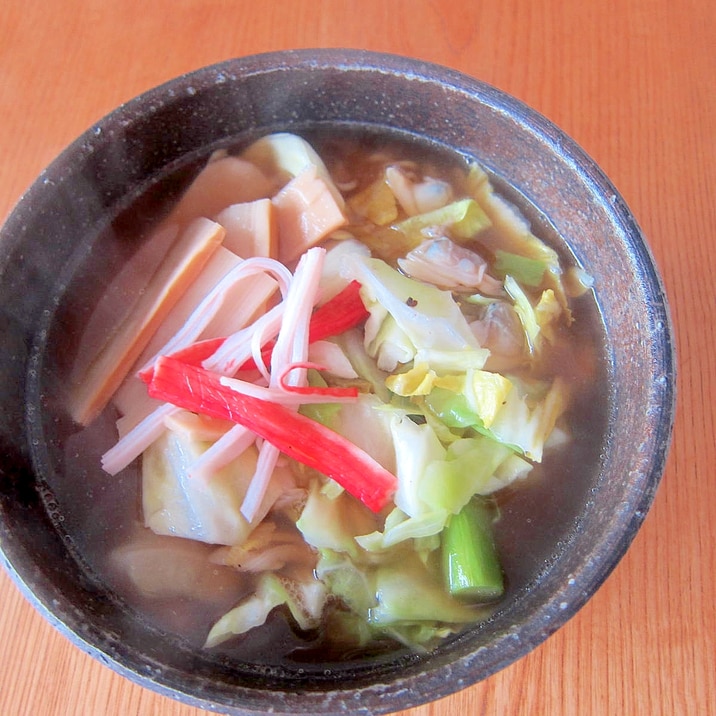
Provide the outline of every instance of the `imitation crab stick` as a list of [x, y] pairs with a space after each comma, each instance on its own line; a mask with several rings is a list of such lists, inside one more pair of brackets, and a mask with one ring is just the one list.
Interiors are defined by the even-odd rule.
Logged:
[[[338, 294], [313, 312], [309, 328], [309, 342], [313, 343], [341, 334], [365, 320], [369, 314], [359, 295], [360, 285], [357, 281], [352, 281]], [[192, 365], [200, 365], [213, 356], [226, 340], [225, 338], [214, 338], [197, 342], [170, 355], [172, 357]], [[140, 371], [139, 376], [145, 383], [150, 381], [154, 366], [151, 365]], [[269, 364], [273, 348], [273, 342], [262, 349], [264, 364]], [[254, 360], [250, 359], [241, 366], [240, 370], [250, 370], [255, 368]]]
[[[360, 284], [354, 281], [338, 294], [312, 313], [309, 328], [309, 341], [314, 342], [342, 333], [364, 320], [368, 315], [359, 294]], [[106, 470], [114, 474], [123, 468], [146, 447], [146, 434], [154, 435], [154, 431], [161, 426], [164, 413], [160, 411], [140, 416], [141, 420], [128, 423], [122, 417], [118, 422], [121, 438], [117, 446], [111, 449], [103, 459]], [[170, 355], [184, 363], [198, 366], [212, 361], [227, 339], [217, 338], [199, 341]], [[224, 459], [219, 456], [233, 454], [226, 447], [240, 431], [230, 431], [231, 434], [211, 448], [192, 474], [202, 474], [208, 477]], [[153, 364], [138, 373], [140, 378], [145, 384], [151, 382], [154, 369]], [[266, 365], [270, 362], [273, 348], [272, 344], [264, 347], [263, 360]], [[252, 359], [241, 366], [245, 371], [256, 367]], [[321, 392], [311, 389], [309, 402], [315, 401]], [[338, 392], [328, 391], [327, 395], [338, 397]], [[281, 315], [276, 325], [280, 325]]]
[[221, 377], [199, 367], [188, 365], [170, 357], [159, 357], [147, 390], [152, 397], [185, 409], [213, 417], [231, 420], [246, 427], [290, 457], [332, 478], [353, 496], [359, 499], [371, 510], [378, 512], [388, 504], [397, 487], [397, 478], [366, 453], [338, 434], [313, 420], [277, 404], [241, 394], [222, 384]]
[[[219, 338], [206, 339], [192, 344], [171, 354], [171, 357], [186, 364], [200, 366], [203, 362], [214, 354], [224, 342], [225, 338], [221, 337]], [[154, 369], [154, 362], [138, 372], [138, 377], [145, 383], [150, 383]]]
[[[122, 423], [123, 417], [117, 423], [120, 435], [119, 441], [102, 455], [102, 466], [105, 471], [113, 476], [126, 467], [152, 444], [164, 430], [166, 420], [172, 418], [179, 409], [175, 406], [167, 403], [154, 402], [158, 406], [134, 425], [126, 427]], [[357, 390], [351, 387], [341, 388], [310, 388], [304, 392], [289, 388], [267, 388], [236, 379], [223, 377], [222, 382], [233, 390], [277, 403], [293, 406], [309, 404], [352, 402], [357, 398]], [[234, 440], [243, 429], [241, 425], [234, 425], [199, 458], [196, 465], [192, 467], [191, 474], [208, 478], [239, 454], [251, 443], [255, 442], [256, 436], [252, 433], [250, 441], [242, 447], [227, 448], [227, 444]], [[153, 369], [143, 374], [145, 381], [150, 384], [153, 374]], [[190, 351], [176, 353], [190, 355]], [[217, 454], [225, 457], [216, 458]]]
[[[303, 366], [308, 357], [309, 329], [313, 309], [318, 299], [320, 282], [326, 250], [315, 246], [301, 256], [285, 299], [285, 309], [282, 323], [271, 356], [270, 371], [264, 366], [263, 372], [271, 388], [281, 388], [284, 384], [301, 387], [307, 387], [307, 369]], [[248, 521], [253, 520], [262, 502], [280, 455], [279, 448], [265, 440], [260, 447], [256, 470], [252, 478], [241, 507], [241, 512]], [[284, 373], [293, 363], [298, 369]]]

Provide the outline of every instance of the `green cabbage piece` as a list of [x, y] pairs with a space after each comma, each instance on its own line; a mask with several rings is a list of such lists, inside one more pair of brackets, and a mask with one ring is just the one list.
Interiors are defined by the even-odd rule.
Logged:
[[395, 451], [390, 432], [390, 425], [395, 415], [402, 412], [383, 402], [376, 395], [360, 393], [356, 401], [342, 404], [331, 427], [358, 447], [370, 455], [390, 472], [395, 473]]
[[391, 422], [391, 433], [395, 447], [396, 463], [396, 474], [398, 485], [394, 498], [395, 505], [411, 518], [431, 512], [433, 508], [432, 503], [423, 501], [420, 497], [419, 483], [425, 473], [426, 467], [433, 462], [444, 459], [446, 451], [433, 430], [427, 423], [419, 425], [406, 416], [396, 416]]
[[361, 379], [367, 382], [372, 392], [384, 403], [389, 403], [391, 399], [390, 391], [385, 387], [385, 380], [388, 374], [377, 366], [375, 360], [368, 354], [364, 342], [362, 330], [352, 329], [337, 337], [336, 340], [343, 349], [353, 368]]
[[513, 300], [515, 312], [516, 312], [524, 329], [530, 352], [534, 352], [537, 347], [537, 342], [540, 331], [540, 327], [534, 310], [527, 296], [515, 279], [511, 276], [505, 276], [504, 285], [506, 291]]
[[[436, 386], [459, 392], [464, 392], [472, 396], [476, 404], [489, 399], [495, 394], [499, 394], [497, 399], [502, 400], [510, 385], [508, 380], [496, 373], [484, 371], [480, 369], [484, 363], [479, 351], [466, 351], [465, 359], [461, 367], [457, 358], [452, 364], [448, 361], [441, 362], [442, 356], [437, 356], [437, 364], [426, 362], [434, 357], [425, 352], [417, 352], [412, 369], [388, 376], [385, 381], [387, 387], [395, 394], [402, 397], [410, 397], [428, 395]], [[448, 372], [453, 368], [462, 368], [462, 372]], [[476, 371], [472, 366], [480, 366]], [[447, 373], [440, 369], [447, 368]]]
[[561, 378], [556, 378], [549, 388], [546, 394], [534, 407], [530, 406], [529, 396], [520, 394], [519, 390], [511, 391], [505, 403], [490, 428], [491, 434], [498, 440], [506, 444], [517, 446], [522, 454], [534, 462], [541, 462], [545, 444], [560, 417], [566, 408], [568, 400], [568, 389], [566, 384]]
[[374, 625], [385, 626], [395, 626], [419, 622], [460, 624], [475, 621], [476, 611], [451, 597], [417, 558], [412, 556], [391, 564], [379, 566], [375, 572], [375, 584], [377, 605], [369, 610], [369, 622]]
[[342, 646], [344, 653], [349, 653], [352, 649], [367, 646], [377, 635], [376, 630], [367, 623], [365, 616], [352, 611], [333, 606], [335, 607], [327, 609], [324, 617], [325, 633], [330, 634], [333, 639], [337, 639]]
[[405, 623], [397, 625], [383, 627], [382, 631], [389, 636], [414, 650], [427, 653], [428, 649], [433, 645], [444, 639], [457, 631], [454, 627], [438, 623], [418, 622], [416, 623]]
[[539, 396], [535, 390], [527, 392], [523, 386], [513, 386], [500, 405], [488, 427], [483, 420], [465, 393], [452, 391], [437, 387], [423, 398], [423, 406], [448, 428], [460, 430], [471, 429], [521, 454], [535, 462], [541, 462], [545, 443], [552, 432], [557, 420], [565, 410], [568, 399], [567, 383], [558, 378]]
[[525, 479], [534, 468], [533, 464], [519, 455], [513, 453], [504, 460], [496, 470], [494, 475], [487, 483], [485, 487], [487, 494], [493, 493], [517, 480]]
[[483, 436], [470, 437], [453, 442], [447, 449], [445, 459], [433, 462], [428, 465], [421, 481], [419, 497], [435, 509], [442, 509], [449, 513], [456, 514], [466, 505], [475, 494], [485, 495], [494, 491], [493, 478], [498, 468], [512, 453], [512, 448]]
[[319, 480], [314, 480], [309, 491], [306, 503], [296, 524], [306, 543], [318, 550], [328, 550], [345, 553], [358, 558], [359, 547], [355, 540], [355, 536], [366, 532], [374, 526], [373, 519], [359, 502], [342, 492], [336, 496], [321, 488]]
[[484, 425], [478, 416], [468, 403], [466, 396], [461, 392], [457, 392], [436, 386], [423, 400], [423, 405], [427, 407], [428, 411], [442, 422], [448, 428], [460, 430], [471, 428], [480, 431], [484, 430]]
[[[377, 637], [388, 636], [412, 648], [421, 648], [454, 631], [457, 625], [473, 621], [478, 613], [464, 606], [445, 592], [417, 553], [389, 553], [393, 557], [387, 564], [374, 566], [368, 562], [357, 564], [346, 554], [322, 549], [315, 572], [327, 586], [331, 594], [341, 600], [344, 609], [327, 609], [329, 628], [333, 628], [355, 644], [364, 644]], [[419, 602], [418, 606], [406, 604], [406, 601]]]
[[471, 163], [467, 182], [471, 185], [471, 193], [497, 230], [493, 236], [487, 231], [480, 238], [487, 248], [495, 252], [501, 250], [540, 263], [545, 267], [541, 284], [553, 289], [560, 305], [566, 309], [567, 299], [562, 280], [563, 273], [557, 253], [532, 233], [529, 224], [513, 206], [496, 193], [485, 171], [476, 163]]
[[534, 259], [522, 256], [501, 250], [495, 251], [495, 261], [493, 265], [495, 272], [503, 277], [510, 275], [514, 277], [521, 284], [533, 287], [539, 287], [542, 283], [545, 271], [550, 267], [542, 259]]
[[482, 369], [490, 355], [490, 350], [483, 348], [458, 351], [451, 351], [432, 348], [419, 349], [414, 359], [415, 365], [423, 363], [429, 365], [431, 369], [441, 374], [465, 372], [469, 369]]
[[362, 616], [366, 622], [369, 611], [377, 605], [373, 575], [367, 565], [357, 566], [348, 554], [327, 549], [321, 549], [316, 568], [316, 576], [325, 584], [332, 595], [341, 599], [348, 608], [355, 613]]
[[[480, 347], [459, 307], [450, 293], [404, 276], [380, 259], [364, 259], [352, 256], [348, 270], [362, 285], [361, 295], [370, 314], [366, 324], [365, 333], [366, 346], [371, 356], [378, 357], [379, 368], [390, 371], [394, 370], [397, 364], [410, 362], [418, 350], [433, 349], [444, 351], [479, 350]], [[380, 360], [387, 353], [391, 360]]]
[[377, 331], [372, 336], [367, 324], [366, 331], [366, 347], [368, 354], [374, 358], [379, 369], [389, 370], [400, 364], [410, 363], [415, 355], [415, 346], [408, 333], [402, 328], [391, 314], [386, 311], [380, 309], [376, 306], [371, 311], [370, 324], [378, 324]]
[[436, 381], [434, 386], [424, 399], [424, 405], [448, 427], [461, 429], [472, 428], [487, 435], [491, 434], [489, 429], [506, 403], [507, 398], [514, 388], [512, 382], [500, 374], [482, 370], [467, 372], [452, 384], [447, 381]]
[[513, 389], [513, 384], [509, 379], [498, 373], [480, 370], [468, 370], [464, 377], [463, 393], [468, 404], [479, 418], [483, 426], [489, 429], [495, 420]]
[[538, 302], [534, 310], [536, 320], [540, 328], [541, 334], [551, 343], [554, 339], [554, 330], [557, 320], [562, 314], [562, 309], [552, 289], [546, 289], [542, 293]]
[[[511, 461], [509, 468], [499, 472], [500, 467], [514, 454], [514, 447], [481, 435], [465, 438], [457, 438], [445, 448], [430, 423], [416, 424], [406, 415], [397, 415], [390, 426], [395, 446], [398, 486], [394, 499], [396, 506], [387, 517], [382, 531], [376, 530], [357, 536], [356, 541], [361, 548], [372, 553], [380, 553], [408, 540], [424, 540], [441, 534], [451, 514], [459, 512], [475, 494], [490, 494], [527, 473], [532, 466], [520, 458], [519, 465]], [[462, 395], [444, 391], [463, 403], [466, 423], [476, 421], [476, 416], [467, 408]]]
[[422, 214], [416, 215], [395, 224], [395, 228], [410, 238], [411, 248], [415, 248], [422, 241], [426, 238], [425, 231], [435, 227], [447, 230], [452, 238], [458, 241], [471, 239], [492, 224], [486, 213], [476, 201], [468, 198], [459, 200], [437, 209]]
[[378, 532], [355, 539], [368, 551], [374, 551], [378, 552], [389, 549], [408, 540], [419, 541], [425, 541], [433, 550], [434, 544], [426, 540], [440, 535], [444, 528], [449, 517], [449, 511], [441, 509], [434, 509], [409, 517], [397, 508], [391, 513], [395, 518], [393, 524], [386, 527], [382, 533]]
[[[337, 403], [314, 403], [310, 404], [304, 404], [299, 407], [299, 412], [317, 422], [327, 427], [331, 427], [335, 424], [341, 406]], [[310, 368], [307, 372], [308, 384], [312, 387], [327, 387], [328, 384], [318, 371]]]
[[243, 634], [256, 627], [264, 624], [271, 611], [277, 607], [285, 604], [301, 630], [315, 629], [319, 624], [327, 598], [326, 586], [320, 581], [315, 579], [300, 581], [279, 576], [273, 573], [265, 573], [261, 576], [256, 592], [224, 615], [214, 624], [207, 637], [205, 647], [210, 648], [220, 644], [236, 635]]

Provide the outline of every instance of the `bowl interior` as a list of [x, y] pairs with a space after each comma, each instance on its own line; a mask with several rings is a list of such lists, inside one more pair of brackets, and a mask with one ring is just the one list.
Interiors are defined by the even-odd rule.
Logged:
[[[0, 241], [0, 318], [6, 345], [0, 360], [0, 438], [3, 458], [0, 467], [0, 534], [4, 563], [31, 601], [79, 646], [136, 681], [190, 703], [229, 712], [330, 713], [384, 713], [438, 698], [491, 674], [539, 644], [583, 605], [621, 558], [649, 508], [662, 471], [672, 426], [674, 370], [668, 308], [654, 263], [635, 222], [616, 190], [583, 152], [542, 117], [497, 90], [446, 69], [391, 56], [342, 51], [282, 52], [228, 62], [182, 77], [119, 108], [76, 141], [39, 177], [5, 224]], [[62, 408], [63, 375], [86, 316], [117, 266], [144, 240], [150, 227], [214, 149], [248, 141], [271, 131], [311, 132], [358, 127], [397, 131], [404, 137], [472, 156], [498, 177], [507, 196], [536, 207], [530, 217], [543, 236], [568, 252], [595, 278], [594, 339], [602, 348], [594, 395], [607, 396], [582, 425], [592, 436], [580, 456], [584, 471], [564, 473], [514, 494], [504, 504], [506, 529], [501, 536], [510, 576], [509, 595], [492, 616], [429, 654], [399, 653], [366, 661], [312, 665], [252, 664], [230, 651], [206, 653], [161, 633], [130, 608], [98, 575], [84, 541], [110, 539], [102, 513], [85, 522], [74, 507], [96, 489], [120, 496], [135, 489], [137, 475], [130, 470], [110, 483], [96, 468], [113, 426], [99, 422], [94, 433], [82, 435], [82, 451], [73, 448], [76, 430]], [[80, 482], [62, 479], [69, 469], [84, 475]]]

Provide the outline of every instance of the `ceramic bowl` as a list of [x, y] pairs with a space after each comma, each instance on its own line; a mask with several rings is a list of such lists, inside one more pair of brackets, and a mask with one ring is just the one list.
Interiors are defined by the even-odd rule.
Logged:
[[[38, 177], [9, 217], [0, 236], [0, 322], [3, 338], [0, 366], [0, 537], [3, 564], [29, 601], [74, 644], [135, 682], [186, 703], [225, 713], [336, 714], [380, 714], [407, 708], [447, 695], [487, 677], [529, 652], [573, 616], [590, 598], [624, 554], [643, 521], [661, 477], [671, 434], [674, 406], [674, 355], [667, 301], [654, 261], [635, 219], [610, 181], [573, 141], [542, 116], [501, 91], [449, 69], [400, 57], [357, 51], [321, 50], [280, 52], [232, 60], [182, 76], [123, 105], [85, 132]], [[517, 537], [529, 546], [512, 559], [508, 594], [493, 616], [426, 654], [402, 652], [391, 658], [311, 668], [262, 667], [192, 648], [145, 623], [97, 577], [77, 544], [71, 495], [62, 490], [62, 449], [74, 430], [57, 397], [58, 367], [75, 342], [79, 314], [93, 304], [127, 252], [122, 239], [178, 189], [182, 178], [215, 148], [248, 141], [269, 131], [348, 126], [384, 127], [474, 157], [502, 180], [505, 190], [538, 208], [540, 224], [592, 275], [603, 340], [600, 381], [609, 407], [594, 420], [601, 440], [581, 473], [538, 488], [538, 493], [510, 504]]]

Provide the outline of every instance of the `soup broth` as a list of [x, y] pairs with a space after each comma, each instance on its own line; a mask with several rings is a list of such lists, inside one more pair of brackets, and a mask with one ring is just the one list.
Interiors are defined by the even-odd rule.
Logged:
[[[516, 477], [478, 497], [496, 519], [489, 521], [505, 585], [501, 598], [469, 606], [474, 618], [454, 623], [437, 619], [429, 638], [423, 638], [414, 623], [379, 629], [358, 622], [342, 595], [328, 595], [318, 621], [308, 619], [304, 626], [284, 602], [270, 609], [263, 624], [209, 646], [212, 654], [263, 667], [288, 666], [323, 674], [330, 665], [389, 659], [430, 649], [479, 623], [534, 584], [577, 527], [585, 493], [598, 466], [607, 422], [607, 397], [599, 388], [605, 381], [602, 328], [590, 284], [545, 217], [498, 177], [488, 177], [505, 206], [515, 206], [545, 250], [515, 259], [514, 243], [504, 244], [498, 220], [462, 231], [456, 224], [480, 219], [449, 216], [423, 226], [412, 220], [476, 196], [472, 159], [412, 137], [347, 128], [311, 130], [301, 134], [320, 157], [345, 203], [345, 221], [317, 244], [330, 250], [356, 240], [393, 272], [450, 293], [480, 347], [491, 349], [484, 366], [472, 372], [502, 375], [528, 392], [531, 409], [542, 402], [558, 380], [568, 397], [553, 429], [532, 455], [513, 445], [508, 450]], [[195, 648], [202, 648], [208, 635], [223, 616], [267, 588], [264, 576], [272, 572], [301, 585], [331, 570], [316, 563], [316, 545], [301, 547], [296, 523], [311, 498], [337, 501], [358, 536], [375, 535], [362, 543], [371, 557], [361, 564], [380, 563], [392, 502], [373, 511], [320, 475], [318, 471], [282, 457], [276, 468], [290, 474], [281, 509], [269, 513], [267, 534], [254, 530], [241, 541], [261, 538], [287, 556], [265, 569], [244, 567], [252, 555], [220, 542], [156, 532], [147, 527], [148, 452], [111, 476], [102, 471], [103, 456], [117, 440], [118, 403], [111, 401], [82, 427], [66, 412], [47, 410], [63, 418], [33, 422], [50, 511], [89, 576], [132, 618]], [[156, 186], [137, 199], [90, 248], [67, 285], [40, 349], [38, 403], [66, 406], [72, 397], [56, 385], [69, 386], [78, 361], [97, 299], [87, 303], [88, 290], [99, 299], [111, 264], [130, 259], [171, 217], [176, 198], [166, 204]], [[428, 372], [408, 380], [404, 377], [419, 366], [415, 357], [394, 359], [396, 348], [384, 340], [377, 353], [381, 379], [391, 376], [392, 411], [403, 411], [412, 429], [435, 424], [446, 399], [461, 392], [441, 385], [428, 391], [414, 389], [414, 381], [436, 381]], [[446, 591], [441, 541], [443, 529], [410, 538], [391, 563], [408, 559]], [[495, 419], [471, 424], [455, 417], [465, 405], [451, 406], [453, 423], [442, 424], [444, 449], [466, 439], [494, 440], [501, 404], [494, 405]], [[311, 372], [310, 385], [374, 394], [373, 375], [358, 371], [356, 378]], [[181, 168], [157, 185], [178, 198], [204, 166], [204, 159]], [[533, 271], [550, 250], [560, 266], [559, 286], [550, 282], [548, 269], [535, 280]], [[425, 250], [447, 263], [437, 280], [419, 252], [408, 261], [406, 256], [430, 241]], [[52, 354], [53, 334], [72, 335], [79, 354]], [[331, 408], [318, 405], [300, 409], [312, 418], [331, 425]], [[334, 340], [356, 369], [354, 334]], [[536, 327], [519, 308], [524, 302], [544, 310]], [[289, 179], [270, 176], [270, 196], [275, 196]], [[505, 289], [510, 271], [525, 273], [515, 289]], [[246, 156], [246, 142], [218, 156]], [[437, 380], [461, 372], [455, 369], [440, 368]], [[406, 302], [411, 309], [423, 299], [410, 295]], [[452, 279], [463, 270], [469, 275], [462, 283]], [[291, 255], [287, 263], [293, 272], [299, 257]], [[122, 289], [125, 300], [133, 301], [132, 288]], [[111, 339], [107, 328], [94, 344]], [[411, 232], [419, 237], [407, 246], [405, 239]], [[392, 168], [392, 183], [385, 180], [387, 167]], [[213, 220], [223, 207], [211, 207]], [[480, 259], [471, 265], [468, 251]], [[484, 278], [470, 282], [482, 269]], [[278, 301], [267, 296], [266, 307]]]

